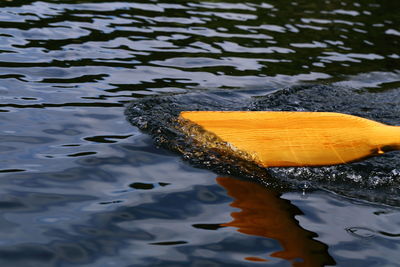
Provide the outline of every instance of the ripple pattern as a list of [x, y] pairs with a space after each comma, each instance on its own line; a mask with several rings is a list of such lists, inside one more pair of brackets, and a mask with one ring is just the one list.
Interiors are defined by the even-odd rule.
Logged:
[[[113, 266], [220, 265], [239, 266], [257, 264], [261, 260], [277, 266], [301, 263], [302, 259], [290, 258], [290, 251], [281, 251], [290, 229], [279, 231], [277, 237], [268, 235], [262, 223], [242, 225], [238, 214], [264, 219], [272, 216], [266, 208], [262, 212], [244, 207], [238, 196], [227, 194], [244, 191], [218, 185], [215, 172], [185, 163], [175, 154], [156, 146], [151, 139], [127, 122], [124, 113], [127, 103], [148, 96], [185, 94], [212, 89], [222, 93], [206, 100], [216, 108], [224, 94], [233, 93], [237, 98], [226, 106], [230, 108], [250, 94], [259, 96], [286, 87], [303, 83], [333, 83], [341, 88], [352, 87], [363, 94], [395, 91], [400, 85], [400, 31], [399, 2], [390, 0], [341, 0], [224, 1], [160, 0], [105, 1], [93, 0], [0, 1], [0, 239], [0, 266]], [[393, 207], [383, 208], [352, 201], [329, 194], [305, 193], [312, 196], [307, 200], [301, 192], [274, 192], [244, 179], [239, 187], [270, 195], [278, 211], [283, 204], [285, 220], [307, 245], [292, 246], [297, 255], [307, 255], [309, 262], [362, 266], [365, 259], [384, 265], [396, 265], [399, 261], [398, 211]], [[340, 222], [331, 227], [327, 211], [336, 211], [339, 206], [341, 211], [329, 212], [334, 218], [351, 218], [362, 211], [364, 219], [351, 224]], [[200, 99], [191, 99], [190, 105], [201, 105]], [[365, 247], [365, 239], [378, 241]], [[259, 204], [257, 198], [245, 200]], [[344, 252], [355, 247], [357, 252]]]
[[[398, 3], [387, 0], [377, 3], [371, 0], [358, 3], [325, 0], [321, 2], [295, 1], [282, 1], [274, 4], [257, 1], [243, 3], [227, 2], [198, 2], [182, 1], [178, 3], [156, 2], [103, 2], [91, 1], [76, 3], [72, 1], [25, 2], [15, 1], [2, 3], [0, 9], [0, 76], [3, 88], [27, 88], [22, 92], [9, 94], [10, 98], [2, 107], [45, 107], [49, 105], [88, 105], [119, 104], [134, 96], [172, 92], [199, 87], [207, 88], [212, 87], [281, 86], [302, 81], [314, 81], [321, 80], [336, 81], [363, 74], [379, 71], [395, 75], [398, 82], [399, 55], [398, 50], [400, 33], [396, 26], [400, 23], [397, 13]], [[390, 81], [383, 75], [378, 86]], [[48, 100], [49, 94], [58, 95], [57, 99]]]

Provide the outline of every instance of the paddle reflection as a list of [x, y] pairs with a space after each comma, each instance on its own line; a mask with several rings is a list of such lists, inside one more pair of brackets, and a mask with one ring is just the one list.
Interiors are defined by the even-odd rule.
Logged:
[[[328, 252], [328, 247], [324, 244], [311, 238], [318, 236], [316, 234], [307, 230], [303, 229], [295, 218], [296, 215], [302, 214], [300, 210], [288, 201], [280, 198], [280, 193], [264, 187], [259, 184], [227, 177], [217, 177], [217, 182], [226, 189], [228, 194], [234, 199], [230, 206], [241, 209], [239, 212], [232, 212], [233, 221], [221, 225], [226, 226], [236, 227], [241, 233], [269, 238], [277, 240], [282, 245], [282, 250], [274, 252], [270, 256], [287, 260], [291, 262], [293, 266], [316, 266], [333, 265], [335, 262]], [[249, 257], [245, 260], [258, 261], [267, 261], [267, 259], [256, 257]]]

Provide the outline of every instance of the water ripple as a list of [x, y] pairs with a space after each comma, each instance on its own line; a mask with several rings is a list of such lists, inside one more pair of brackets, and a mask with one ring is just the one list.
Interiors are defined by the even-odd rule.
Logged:
[[[389, 64], [394, 66], [398, 59], [397, 40], [389, 36], [398, 37], [398, 31], [392, 27], [396, 18], [391, 10], [392, 4], [386, 2], [382, 4], [355, 4], [347, 7], [332, 3], [316, 10], [316, 4], [292, 3], [273, 6], [267, 3], [226, 3], [210, 2], [194, 3], [190, 2], [177, 4], [157, 2], [152, 4], [139, 2], [87, 3], [76, 4], [68, 3], [40, 2], [28, 3], [20, 7], [3, 6], [0, 19], [1, 30], [0, 65], [12, 69], [13, 75], [18, 75], [24, 67], [42, 66], [47, 74], [57, 64], [72, 78], [62, 83], [100, 82], [103, 87], [111, 87], [118, 82], [107, 80], [87, 80], [86, 75], [76, 75], [89, 70], [79, 70], [79, 66], [93, 66], [91, 73], [97, 78], [107, 73], [122, 73], [136, 65], [146, 66], [156, 71], [153, 65], [164, 61], [176, 63], [167, 65], [176, 68], [187, 66], [192, 62], [202, 63], [190, 66], [196, 72], [207, 72], [228, 77], [231, 75], [241, 77], [248, 72], [250, 78], [269, 77], [258, 81], [258, 85], [275, 84], [269, 81], [276, 75], [289, 73], [300, 78], [303, 74], [323, 72], [324, 76], [313, 79], [343, 79], [343, 74], [353, 75], [380, 70]], [[177, 81], [176, 86], [182, 88], [209, 86], [183, 73], [183, 79], [191, 82]], [[131, 84], [147, 83], [147, 88], [158, 87], [157, 82], [165, 77], [157, 76], [144, 80], [139, 77], [129, 79]], [[51, 82], [42, 73], [36, 73], [30, 76], [36, 81]], [[281, 20], [282, 15], [288, 12], [294, 14], [287, 20]], [[212, 87], [224, 87], [225, 78]], [[293, 11], [300, 6], [305, 10], [302, 14]], [[380, 14], [384, 9], [389, 14], [383, 18]], [[226, 63], [227, 55], [236, 62]], [[86, 95], [82, 89], [76, 88], [80, 95]], [[241, 87], [240, 82], [230, 86]], [[244, 81], [242, 86], [249, 85]]]
[[[154, 146], [150, 138], [128, 123], [123, 114], [126, 104], [134, 99], [150, 96], [186, 94], [196, 89], [220, 89], [227, 93], [235, 89], [236, 100], [226, 104], [216, 93], [205, 101], [217, 107], [224, 103], [231, 108], [250, 91], [257, 95], [305, 82], [316, 83], [333, 83], [340, 87], [352, 87], [368, 94], [400, 88], [400, 70], [398, 1], [385, 0], [343, 1], [222, 1], [131, 1], [13, 0], [0, 2], [0, 171], [0, 208], [4, 211], [0, 217], [0, 264], [6, 266], [67, 266], [75, 264], [93, 266], [153, 265], [248, 265], [257, 260], [269, 260], [272, 264], [285, 265], [293, 261], [269, 256], [280, 251], [281, 247], [277, 240], [260, 236], [247, 236], [221, 224], [231, 221], [237, 209], [230, 206], [232, 200], [222, 188], [216, 185], [215, 176], [212, 172], [195, 168], [183, 162], [174, 154]], [[361, 235], [369, 228], [375, 236], [373, 248], [384, 256], [374, 259], [382, 265], [398, 262], [398, 255], [389, 248], [398, 246], [398, 219], [387, 215], [365, 216], [366, 220], [344, 226], [339, 230], [328, 225], [331, 219], [323, 217], [327, 210], [336, 210], [339, 204], [347, 207], [340, 212], [330, 212], [335, 219], [356, 214], [352, 208], [361, 206], [341, 199], [340, 203], [326, 203], [328, 196], [317, 196], [314, 209], [307, 209], [307, 200], [299, 201], [289, 209], [304, 210], [305, 216], [296, 211], [288, 214], [292, 222], [302, 219], [307, 222], [301, 228], [296, 222], [292, 225], [307, 235], [316, 236], [327, 244], [334, 260], [345, 266], [358, 263], [355, 258], [369, 255], [368, 249], [358, 249], [357, 255], [342, 253], [340, 249], [360, 245], [358, 236], [348, 234], [347, 229]], [[313, 256], [333, 262], [326, 250]], [[193, 97], [188, 106], [205, 105]], [[383, 182], [372, 177], [365, 183]], [[324, 203], [324, 208], [319, 211], [319, 203]], [[363, 222], [376, 222], [380, 227]], [[309, 238], [315, 245], [321, 242]]]

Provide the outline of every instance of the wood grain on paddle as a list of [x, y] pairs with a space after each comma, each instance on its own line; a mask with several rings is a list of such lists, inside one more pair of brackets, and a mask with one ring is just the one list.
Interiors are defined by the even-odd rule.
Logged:
[[337, 113], [325, 112], [297, 112], [253, 111], [185, 111], [180, 114], [180, 118], [187, 122], [200, 126], [206, 131], [215, 135], [231, 147], [233, 152], [244, 152], [250, 155], [260, 165], [266, 167], [289, 166], [316, 166], [340, 164], [360, 160], [367, 157], [378, 155], [391, 150], [400, 149], [400, 127], [387, 125], [355, 116]]

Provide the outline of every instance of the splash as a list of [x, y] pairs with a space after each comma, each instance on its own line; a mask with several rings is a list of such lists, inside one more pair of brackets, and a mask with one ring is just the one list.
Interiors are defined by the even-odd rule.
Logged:
[[[267, 170], [258, 166], [253, 162], [248, 160], [243, 160], [240, 156], [236, 156], [232, 153], [226, 153], [228, 148], [221, 143], [216, 136], [203, 130], [195, 125], [184, 122], [178, 118], [181, 111], [188, 110], [228, 110], [232, 107], [241, 108], [245, 109], [250, 98], [247, 94], [250, 93], [216, 91], [212, 92], [204, 91], [199, 91], [194, 93], [182, 94], [169, 96], [149, 97], [133, 102], [126, 110], [126, 114], [129, 121], [140, 129], [150, 134], [153, 138], [155, 145], [174, 151], [180, 154], [193, 166], [210, 169], [219, 174], [225, 174], [239, 176], [252, 179], [256, 179], [274, 187], [284, 187], [279, 181], [272, 181], [270, 178]], [[194, 135], [198, 136], [202, 136], [202, 140], [193, 138]], [[212, 147], [203, 144], [214, 144]]]
[[[131, 123], [152, 136], [156, 145], [178, 152], [194, 166], [210, 169], [220, 174], [227, 174], [256, 179], [269, 186], [275, 186], [289, 188], [301, 188], [303, 184], [307, 183], [308, 187], [328, 190], [343, 195], [395, 205], [400, 205], [400, 153], [396, 152], [388, 153], [382, 156], [368, 159], [364, 161], [344, 165], [321, 167], [261, 168], [251, 161], [239, 159], [247, 157], [235, 157], [234, 153], [226, 153], [217, 137], [204, 133], [204, 137], [207, 142], [199, 142], [191, 137], [194, 131], [197, 136], [202, 130], [197, 128], [192, 128], [178, 121], [179, 112], [186, 110], [241, 110], [260, 111], [264, 110], [287, 111], [315, 111], [338, 112], [350, 114], [393, 125], [400, 125], [400, 95], [398, 89], [380, 92], [372, 92], [337, 86], [317, 85], [302, 85], [283, 89], [278, 91], [264, 90], [235, 90], [199, 91], [185, 94], [144, 98], [131, 104], [126, 111], [127, 118]], [[210, 147], [203, 144], [219, 144]]]

